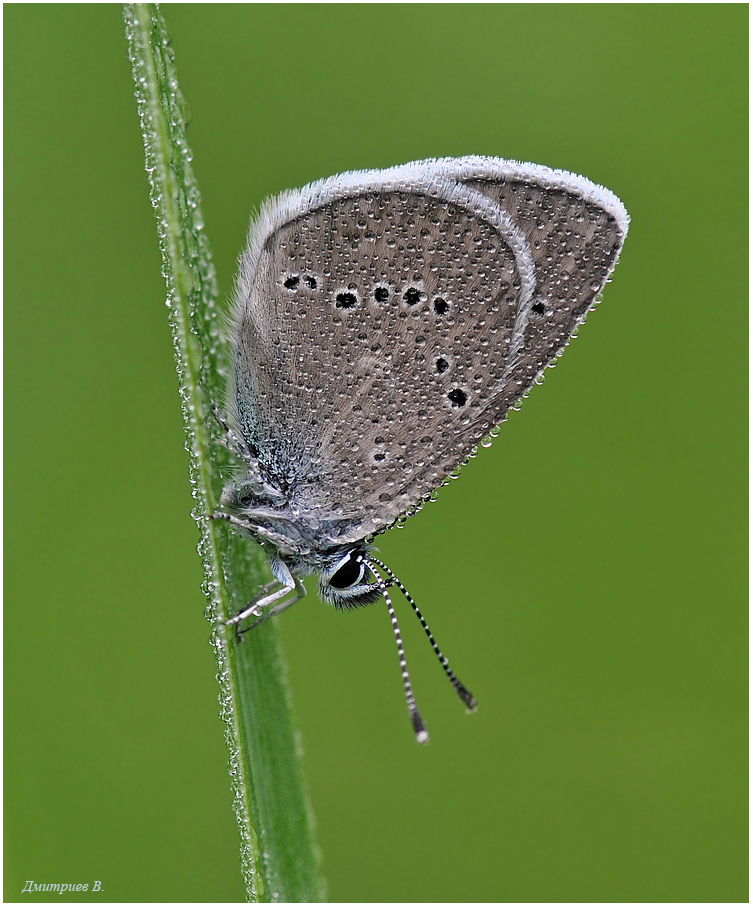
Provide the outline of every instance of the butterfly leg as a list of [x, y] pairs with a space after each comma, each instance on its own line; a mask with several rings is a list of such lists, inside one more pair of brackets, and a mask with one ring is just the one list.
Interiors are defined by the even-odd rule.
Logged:
[[295, 594], [289, 600], [282, 601], [270, 608], [257, 621], [242, 630], [239, 631], [236, 624], [236, 632], [239, 639], [248, 632], [252, 630], [272, 617], [281, 613], [302, 599], [306, 594], [306, 589], [300, 581], [296, 579]]
[[241, 518], [234, 515], [220, 511], [216, 511], [209, 515], [209, 520], [225, 521], [241, 528], [263, 540], [267, 540], [276, 545], [283, 543], [294, 550], [298, 550], [294, 543], [292, 543], [288, 536], [255, 522], [248, 518]]
[[[251, 601], [233, 617], [226, 622], [226, 626], [235, 626], [237, 634], [240, 638], [244, 633], [278, 613], [284, 610], [302, 598], [306, 593], [305, 588], [299, 579], [292, 575], [287, 565], [281, 561], [277, 561], [274, 565], [277, 576], [276, 580], [262, 588], [261, 594]], [[243, 620], [250, 617], [260, 617], [255, 623], [241, 631], [237, 628]], [[281, 586], [273, 592], [269, 591], [277, 585]], [[294, 593], [291, 598], [285, 600], [290, 593]]]

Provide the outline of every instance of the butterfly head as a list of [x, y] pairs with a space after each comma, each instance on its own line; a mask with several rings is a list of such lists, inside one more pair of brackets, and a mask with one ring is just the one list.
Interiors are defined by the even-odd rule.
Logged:
[[370, 604], [382, 597], [385, 586], [384, 580], [378, 580], [368, 565], [368, 547], [363, 543], [342, 548], [325, 556], [319, 570], [319, 589], [322, 599], [340, 609], [346, 610]]

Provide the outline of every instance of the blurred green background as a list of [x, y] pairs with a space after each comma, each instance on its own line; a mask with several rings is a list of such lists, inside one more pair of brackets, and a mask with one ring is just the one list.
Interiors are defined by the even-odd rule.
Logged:
[[[747, 901], [747, 511], [747, 7], [740, 5], [515, 6], [501, 5], [166, 5], [178, 68], [192, 114], [189, 136], [223, 297], [228, 296], [252, 210], [266, 195], [350, 168], [383, 167], [429, 156], [488, 154], [570, 169], [609, 187], [625, 201], [633, 223], [614, 281], [557, 369], [437, 503], [379, 541], [383, 557], [408, 585], [457, 671], [479, 698], [478, 714], [466, 716], [403, 602], [400, 608], [414, 687], [433, 739], [428, 749], [416, 745], [406, 716], [391, 629], [383, 607], [340, 615], [312, 596], [280, 619], [332, 901]], [[5, 900], [26, 900], [24, 882], [103, 882], [91, 901], [221, 901], [242, 899], [237, 842], [204, 606], [163, 282], [119, 6], [5, 6]]]

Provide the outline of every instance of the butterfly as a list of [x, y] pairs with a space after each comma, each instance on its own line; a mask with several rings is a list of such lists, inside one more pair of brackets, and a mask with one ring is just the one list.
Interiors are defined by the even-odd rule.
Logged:
[[414, 600], [391, 569], [374, 555], [373, 538], [417, 511], [487, 439], [558, 357], [597, 300], [616, 264], [628, 230], [629, 216], [616, 195], [578, 175], [531, 164], [473, 156], [420, 161], [384, 170], [347, 172], [268, 199], [252, 225], [238, 275], [230, 326], [232, 370], [224, 415], [215, 412], [243, 469], [226, 486], [215, 519], [226, 520], [270, 548], [274, 581], [227, 622], [241, 634], [295, 604], [305, 593], [302, 577], [318, 574], [320, 597], [340, 610], [384, 600], [392, 620], [409, 714], [419, 743], [429, 736], [416, 704], [390, 590], [398, 589], [412, 606], [454, 688], [470, 711], [477, 702], [451, 669]]

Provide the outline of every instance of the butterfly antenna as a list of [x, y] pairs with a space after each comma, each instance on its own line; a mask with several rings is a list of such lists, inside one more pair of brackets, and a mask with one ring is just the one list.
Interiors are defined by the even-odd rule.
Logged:
[[471, 712], [477, 709], [477, 701], [470, 691], [466, 688], [451, 669], [448, 660], [441, 651], [427, 623], [415, 602], [405, 587], [387, 565], [375, 558], [370, 556], [369, 560], [382, 569], [399, 589], [408, 601], [416, 614], [445, 672], [460, 698]]
[[410, 680], [402, 639], [393, 605], [389, 595], [387, 585], [383, 579], [375, 574], [379, 586], [388, 608], [397, 645], [401, 671], [407, 705], [417, 741], [422, 745], [429, 741], [429, 734], [417, 707]]

